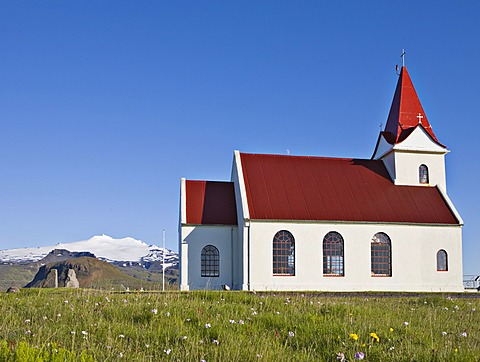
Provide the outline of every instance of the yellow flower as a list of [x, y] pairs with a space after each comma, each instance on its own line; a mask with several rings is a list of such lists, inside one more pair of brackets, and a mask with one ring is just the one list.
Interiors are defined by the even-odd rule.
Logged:
[[362, 347], [366, 347], [366, 344], [364, 343], [363, 342]]
[[389, 331], [390, 329], [390, 332], [392, 332], [394, 331], [394, 329], [390, 327]]
[[371, 332], [373, 333], [370, 333], [370, 336], [378, 342], [379, 342], [379, 338], [377, 334], [375, 332]]
[[457, 347], [456, 349], [455, 347], [454, 352], [457, 353], [458, 351]]
[[349, 335], [350, 337], [351, 338], [356, 341], [357, 341], [359, 337], [358, 336], [357, 334], [353, 333], [352, 333]]

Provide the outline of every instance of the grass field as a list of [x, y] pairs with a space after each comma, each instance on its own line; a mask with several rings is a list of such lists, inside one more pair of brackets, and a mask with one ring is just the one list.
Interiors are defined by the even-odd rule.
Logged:
[[32, 289], [16, 294], [0, 293], [0, 361], [216, 361], [335, 361], [339, 360], [392, 361], [480, 361], [480, 299], [466, 299], [437, 294], [419, 297], [337, 296], [317, 296], [298, 294], [260, 294], [241, 292], [213, 292], [119, 293], [90, 290], [56, 290]]

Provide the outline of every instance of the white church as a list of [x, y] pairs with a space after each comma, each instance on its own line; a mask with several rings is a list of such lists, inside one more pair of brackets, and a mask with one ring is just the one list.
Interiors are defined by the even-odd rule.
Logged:
[[447, 194], [445, 164], [445, 156], [449, 151], [435, 136], [412, 83], [406, 67], [402, 67], [384, 131], [380, 133], [371, 159], [339, 158], [243, 153], [235, 150], [230, 182], [215, 181], [181, 180], [179, 239], [181, 290], [220, 289], [224, 286], [237, 290], [262, 291], [393, 291], [462, 292], [462, 220]]

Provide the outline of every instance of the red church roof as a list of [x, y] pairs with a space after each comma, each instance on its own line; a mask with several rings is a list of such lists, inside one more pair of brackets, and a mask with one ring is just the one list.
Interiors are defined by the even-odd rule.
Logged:
[[248, 154], [240, 153], [250, 216], [252, 220], [298, 220], [402, 223], [437, 224], [460, 224], [436, 187], [408, 186], [397, 186], [393, 184], [382, 161], [374, 160], [328, 158], [319, 157]]
[[196, 181], [186, 180], [186, 220], [187, 224], [210, 224], [233, 225], [237, 225], [237, 217], [234, 188], [234, 184], [230, 182], [200, 181]]
[[390, 110], [384, 132], [385, 139], [391, 144], [395, 144], [403, 141], [417, 126], [422, 126], [425, 130], [435, 142], [444, 147], [437, 139], [430, 125], [408, 73], [407, 69], [404, 65], [401, 70], [399, 78]]

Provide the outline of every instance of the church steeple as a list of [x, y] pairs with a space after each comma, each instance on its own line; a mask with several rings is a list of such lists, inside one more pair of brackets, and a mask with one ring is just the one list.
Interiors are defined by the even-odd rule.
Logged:
[[427, 118], [409, 75], [406, 67], [402, 66], [386, 125], [384, 131], [380, 132], [372, 158], [382, 160], [390, 175], [393, 182], [397, 185], [428, 186], [439, 186], [446, 191], [445, 167], [444, 156], [448, 151], [445, 146], [438, 141]]
[[392, 103], [385, 128], [384, 135], [387, 141], [393, 145], [404, 141], [412, 132], [416, 127], [421, 126], [436, 143], [444, 147], [437, 139], [427, 118], [417, 94], [409, 75], [406, 67], [402, 66]]

